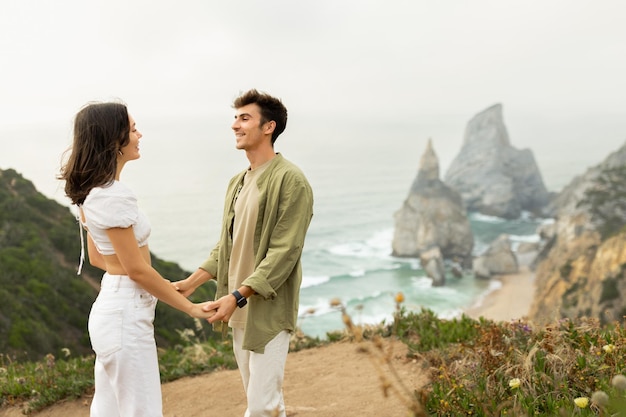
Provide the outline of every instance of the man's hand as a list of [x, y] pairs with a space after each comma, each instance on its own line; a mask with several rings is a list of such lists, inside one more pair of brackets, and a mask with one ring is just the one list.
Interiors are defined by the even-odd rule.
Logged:
[[209, 323], [213, 323], [217, 321], [228, 322], [233, 313], [237, 307], [236, 300], [232, 294], [228, 294], [215, 301], [211, 303], [206, 304], [203, 308], [203, 310], [208, 311], [215, 310], [215, 314], [208, 319]]

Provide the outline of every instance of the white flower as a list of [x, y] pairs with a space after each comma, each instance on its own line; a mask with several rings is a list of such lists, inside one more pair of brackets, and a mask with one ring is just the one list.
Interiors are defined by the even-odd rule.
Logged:
[[612, 386], [618, 389], [622, 390], [626, 390], [626, 376], [619, 374], [618, 374], [613, 377], [611, 382]]
[[609, 397], [605, 392], [601, 391], [597, 391], [593, 393], [591, 397], [591, 401], [592, 403], [600, 406], [604, 406], [608, 405], [609, 401]]

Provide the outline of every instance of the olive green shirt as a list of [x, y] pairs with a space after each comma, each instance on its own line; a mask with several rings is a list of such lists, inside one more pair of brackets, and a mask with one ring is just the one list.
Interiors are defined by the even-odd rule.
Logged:
[[[292, 333], [296, 328], [299, 304], [299, 294], [302, 277], [301, 259], [306, 233], [313, 215], [313, 193], [307, 179], [298, 167], [277, 154], [257, 180], [257, 185], [259, 192], [259, 208], [254, 237], [255, 271], [243, 281], [242, 285], [251, 287], [255, 294], [248, 299], [248, 316], [244, 334], [243, 349], [263, 353], [266, 344], [284, 329]], [[217, 281], [216, 299], [229, 294], [228, 281], [228, 274], [232, 245], [232, 227], [234, 220], [234, 206], [238, 193], [241, 189], [246, 170], [231, 179], [227, 189], [223, 217], [223, 221], [219, 241], [208, 258], [200, 267], [214, 276]], [[215, 327], [218, 331], [223, 324], [216, 323]]]

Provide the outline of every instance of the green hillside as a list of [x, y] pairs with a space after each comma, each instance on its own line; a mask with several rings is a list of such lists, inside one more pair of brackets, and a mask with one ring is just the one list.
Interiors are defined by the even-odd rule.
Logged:
[[[87, 331], [87, 320], [91, 305], [97, 295], [102, 270], [91, 267], [87, 261], [80, 276], [76, 272], [80, 251], [79, 228], [75, 218], [68, 208], [46, 197], [37, 191], [32, 183], [13, 170], [0, 170], [0, 353], [26, 359], [36, 359], [48, 353], [58, 354], [65, 347], [78, 354], [86, 354], [91, 352]], [[195, 329], [194, 320], [183, 314], [159, 302], [155, 324], [157, 342], [160, 347], [167, 347], [180, 342], [180, 335], [176, 330]], [[175, 280], [185, 278], [189, 273], [181, 269], [177, 264], [161, 260], [153, 255], [153, 265], [166, 279]], [[204, 285], [193, 295], [196, 300], [213, 299], [214, 288]], [[205, 332], [210, 327], [205, 323]]]

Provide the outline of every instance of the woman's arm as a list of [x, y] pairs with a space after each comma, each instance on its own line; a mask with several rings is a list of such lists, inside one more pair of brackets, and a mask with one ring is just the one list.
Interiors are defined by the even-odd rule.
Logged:
[[173, 286], [166, 280], [145, 260], [137, 244], [132, 227], [127, 228], [117, 228], [107, 229], [107, 234], [114, 248], [118, 260], [128, 276], [146, 290], [160, 300], [173, 307], [193, 317], [207, 319], [213, 315], [214, 311], [206, 312], [202, 310], [202, 306], [208, 303], [195, 304], [190, 301], [181, 294], [175, 290]]

